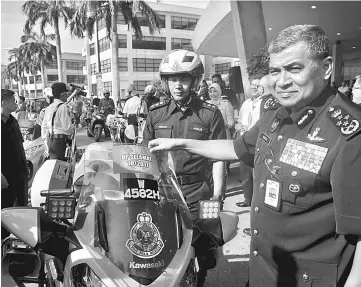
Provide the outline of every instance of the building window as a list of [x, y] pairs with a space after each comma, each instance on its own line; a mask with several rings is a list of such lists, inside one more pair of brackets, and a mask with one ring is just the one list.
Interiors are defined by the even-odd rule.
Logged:
[[99, 20], [98, 21], [98, 29], [99, 31], [104, 28], [105, 28], [106, 24], [105, 26], [105, 19], [103, 18]]
[[69, 70], [83, 70], [84, 62], [73, 62], [67, 61], [66, 64], [66, 69]]
[[[149, 24], [148, 18], [146, 16], [142, 16], [141, 13], [137, 13], [138, 21], [140, 26], [148, 26]], [[165, 28], [165, 15], [158, 15], [159, 17], [160, 23], [159, 28]]]
[[84, 75], [67, 75], [67, 83], [74, 83], [81, 84], [85, 84], [86, 78], [86, 76]]
[[100, 62], [101, 70], [102, 74], [103, 73], [111, 72], [111, 59], [106, 59], [108, 60], [104, 60]]
[[127, 66], [128, 59], [126, 58], [118, 58], [118, 70], [121, 71], [128, 71], [128, 64]]
[[126, 22], [124, 17], [122, 13], [120, 11], [117, 15], [117, 24], [126, 25]]
[[94, 95], [97, 95], [97, 84], [92, 84], [92, 89], [91, 93]]
[[176, 38], [172, 38], [171, 41], [171, 48], [172, 50], [177, 49], [183, 49], [191, 51], [193, 51], [193, 48], [191, 43], [191, 39]]
[[29, 82], [30, 84], [34, 84], [34, 77], [32, 76], [29, 77]]
[[174, 29], [187, 30], [194, 31], [195, 27], [197, 23], [198, 19], [194, 18], [172, 16], [171, 21], [171, 28]]
[[106, 50], [110, 49], [110, 41], [108, 36], [105, 37], [99, 40], [99, 48], [100, 52], [106, 51]]
[[42, 83], [41, 75], [36, 75], [36, 82], [37, 84]]
[[123, 34], [118, 34], [118, 48], [127, 48], [127, 36]]
[[215, 73], [218, 74], [228, 74], [229, 69], [231, 66], [231, 62], [227, 62], [229, 63], [215, 64]]
[[110, 81], [108, 82], [103, 82], [103, 91], [108, 90], [111, 94], [112, 90], [112, 82]]
[[58, 81], [58, 75], [48, 75], [47, 78], [48, 78], [48, 82], [53, 82]]
[[95, 43], [91, 43], [89, 46], [90, 50], [90, 56], [95, 55]]
[[134, 81], [133, 85], [136, 91], [140, 92], [144, 92], [145, 87], [148, 85], [148, 81]]
[[52, 62], [51, 62], [48, 67], [50, 69], [58, 69], [58, 65], [56, 61]]
[[234, 66], [240, 66], [240, 61], [239, 60], [234, 62]]
[[166, 50], [166, 38], [164, 37], [158, 37], [148, 36], [144, 36], [143, 39], [136, 39], [136, 38], [133, 34], [133, 49], [142, 49], [161, 50]]
[[134, 71], [143, 72], [147, 71], [148, 72], [158, 72], [161, 60], [162, 59], [143, 58], [133, 58], [133, 69]]
[[96, 63], [90, 65], [91, 75], [95, 75], [96, 73]]

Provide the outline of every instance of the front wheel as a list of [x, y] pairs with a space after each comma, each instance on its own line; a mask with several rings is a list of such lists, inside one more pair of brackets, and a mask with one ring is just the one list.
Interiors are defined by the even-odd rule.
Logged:
[[101, 137], [102, 132], [102, 128], [100, 127], [98, 127], [94, 129], [94, 136], [95, 142], [99, 142]]

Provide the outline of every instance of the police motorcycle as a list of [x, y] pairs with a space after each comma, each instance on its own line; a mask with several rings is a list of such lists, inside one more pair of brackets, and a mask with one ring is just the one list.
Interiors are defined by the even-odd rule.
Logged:
[[32, 141], [27, 141], [29, 140], [24, 141], [23, 145], [25, 153], [28, 170], [28, 188], [31, 188], [33, 181], [35, 175], [40, 167], [44, 162], [46, 157], [45, 149], [45, 145], [44, 142], [41, 137], [40, 137]]
[[[32, 200], [32, 207], [18, 207], [2, 209], [2, 225], [21, 240], [13, 242], [12, 249], [3, 258], [3, 264], [17, 283], [32, 282], [48, 286], [197, 286], [197, 260], [192, 243], [196, 238], [190, 212], [184, 199], [176, 178], [169, 153], [152, 154], [147, 147], [136, 145], [114, 145], [111, 153], [103, 147], [92, 143], [86, 149], [72, 176], [69, 163], [56, 160], [47, 160], [37, 174], [44, 178], [39, 198]], [[211, 234], [217, 247], [222, 245], [229, 240], [237, 226], [238, 218], [233, 212], [219, 212], [214, 202], [204, 202], [201, 212], [205, 223], [203, 232]]]
[[118, 112], [118, 114], [114, 115], [109, 115], [107, 116], [106, 125], [110, 132], [110, 135], [113, 143], [124, 143], [126, 142], [125, 135], [125, 131], [128, 125], [127, 121], [124, 117], [124, 116], [122, 112]]
[[92, 122], [90, 124], [87, 128], [87, 136], [90, 137], [94, 137], [95, 142], [99, 142], [101, 138], [102, 132], [104, 129], [105, 136], [109, 136], [109, 130], [105, 124], [106, 120], [106, 116], [105, 115], [104, 110], [100, 110], [100, 112], [99, 113], [95, 115], [93, 114]]

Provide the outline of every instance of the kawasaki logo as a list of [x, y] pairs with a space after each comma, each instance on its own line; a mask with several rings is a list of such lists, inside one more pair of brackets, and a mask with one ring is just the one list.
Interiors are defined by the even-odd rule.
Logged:
[[164, 260], [160, 261], [152, 263], [142, 263], [130, 262], [129, 264], [129, 268], [139, 269], [142, 268], [159, 268], [164, 266]]

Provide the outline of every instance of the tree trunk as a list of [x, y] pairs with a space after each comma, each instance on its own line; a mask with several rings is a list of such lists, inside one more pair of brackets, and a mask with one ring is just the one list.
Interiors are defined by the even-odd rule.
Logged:
[[37, 98], [37, 88], [36, 83], [37, 85], [36, 80], [36, 74], [33, 74], [34, 80], [34, 88], [35, 98]]
[[61, 40], [59, 30], [59, 23], [58, 19], [54, 19], [54, 27], [56, 38], [56, 52], [57, 56], [58, 72], [58, 76], [59, 82], [64, 82], [62, 70], [62, 61], [61, 44]]
[[[24, 83], [24, 86], [23, 95], [26, 99], [26, 85], [29, 85], [30, 88], [30, 84]], [[24, 71], [22, 74], [22, 78], [26, 77], [25, 76]], [[30, 96], [30, 92], [28, 90], [28, 92]]]
[[91, 67], [90, 56], [90, 52], [89, 37], [88, 32], [89, 31], [85, 30], [85, 36], [86, 54], [86, 58], [87, 76], [87, 80], [88, 88], [87, 92], [88, 94], [88, 98], [92, 93], [92, 82]]
[[118, 46], [117, 25], [117, 9], [115, 9], [111, 21], [112, 26], [111, 29], [111, 33], [112, 55], [111, 69], [112, 75], [112, 95], [115, 106], [117, 106], [117, 101], [119, 100], [120, 96], [120, 90], [118, 62]]
[[45, 68], [44, 63], [42, 60], [40, 64], [41, 65], [41, 69], [40, 73], [41, 71], [41, 75], [43, 86], [43, 92], [44, 90], [47, 86], [47, 80], [45, 74]]

